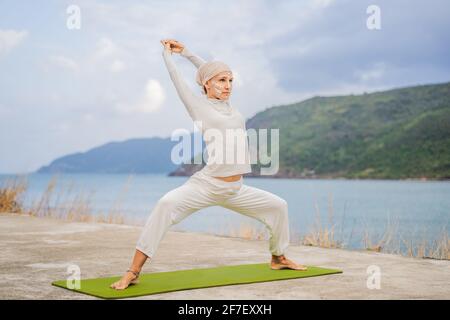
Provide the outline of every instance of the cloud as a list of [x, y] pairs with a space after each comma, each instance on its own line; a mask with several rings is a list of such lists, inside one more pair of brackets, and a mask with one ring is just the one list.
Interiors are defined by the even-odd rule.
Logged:
[[27, 31], [5, 30], [0, 30], [0, 56], [7, 54], [10, 51], [15, 47], [17, 46], [27, 37], [28, 33]]
[[138, 101], [131, 105], [126, 103], [118, 103], [116, 106], [116, 110], [120, 113], [124, 114], [137, 113], [144, 113], [142, 114], [154, 113], [160, 109], [165, 100], [165, 93], [163, 88], [159, 82], [154, 79], [149, 79], [144, 88], [144, 92]]
[[122, 60], [118, 59], [117, 59], [113, 61], [110, 66], [110, 70], [113, 72], [120, 72], [124, 70], [125, 68], [125, 64]]
[[128, 57], [131, 55], [123, 48], [118, 45], [111, 39], [107, 37], [102, 37], [97, 41], [95, 49], [91, 56], [87, 59], [87, 63], [94, 68], [98, 66], [103, 66], [107, 70], [114, 73], [122, 72], [126, 69], [126, 65], [124, 61], [124, 57]]
[[119, 52], [119, 50], [117, 46], [111, 39], [104, 37], [98, 41], [96, 45], [96, 49], [93, 55], [94, 59], [99, 60], [101, 60], [105, 58], [109, 58], [115, 55]]
[[54, 55], [49, 58], [50, 63], [62, 68], [65, 69], [73, 71], [78, 71], [79, 67], [77, 63], [72, 59], [65, 56], [59, 55]]
[[61, 122], [61, 123], [56, 124], [56, 128], [57, 132], [61, 133], [65, 133], [69, 131], [71, 128], [72, 127], [70, 123], [65, 122]]
[[361, 81], [366, 82], [374, 80], [378, 80], [380, 79], [384, 76], [386, 69], [386, 64], [383, 62], [379, 62], [375, 63], [369, 68], [365, 70], [356, 70], [354, 73], [357, 78]]
[[142, 99], [137, 103], [136, 109], [138, 112], [147, 113], [151, 113], [157, 111], [161, 106], [165, 99], [165, 96], [163, 88], [157, 80], [152, 79], [147, 81]]
[[95, 120], [95, 116], [91, 113], [85, 113], [82, 118], [82, 120], [86, 123], [91, 123]]
[[[306, 22], [297, 25], [297, 27], [274, 39], [267, 46], [267, 55], [270, 61], [271, 72], [275, 74], [280, 88], [289, 93], [298, 93], [315, 92], [321, 94], [341, 88], [369, 88], [372, 84], [374, 90], [379, 87], [381, 82], [388, 87], [412, 85], [425, 82], [448, 81], [450, 47], [445, 44], [443, 32], [450, 27], [449, 21], [446, 17], [449, 5], [443, 1], [433, 1], [433, 5], [420, 2], [409, 3], [405, 1], [379, 1], [382, 17], [382, 28], [379, 32], [367, 29], [365, 22], [367, 16], [366, 9], [370, 1], [352, 2], [331, 2], [324, 9], [311, 12]], [[410, 10], [406, 13], [402, 11], [402, 5], [409, 5]], [[343, 91], [339, 94], [361, 93], [357, 91]], [[438, 6], [442, 10], [435, 10]]]
[[329, 6], [334, 2], [336, 2], [333, 0], [313, 0], [311, 4], [312, 7], [315, 8], [325, 8]]

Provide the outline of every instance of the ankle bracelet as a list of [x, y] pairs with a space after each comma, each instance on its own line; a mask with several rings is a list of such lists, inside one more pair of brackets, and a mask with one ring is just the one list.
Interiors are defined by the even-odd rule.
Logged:
[[139, 276], [139, 272], [136, 272], [130, 269], [128, 269], [127, 272], [131, 272], [132, 273], [137, 277]]

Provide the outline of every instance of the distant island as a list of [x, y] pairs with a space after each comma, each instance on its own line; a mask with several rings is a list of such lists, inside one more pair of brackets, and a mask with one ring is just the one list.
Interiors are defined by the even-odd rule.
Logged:
[[[280, 168], [276, 175], [260, 177], [280, 178], [414, 179], [450, 179], [450, 82], [448, 83], [424, 85], [363, 94], [327, 97], [314, 97], [298, 103], [276, 106], [265, 109], [246, 121], [247, 129], [279, 128], [280, 138]], [[188, 176], [201, 169], [204, 165], [184, 164], [178, 167], [170, 161], [171, 148], [178, 142], [160, 138], [143, 138], [110, 143], [85, 152], [65, 156], [36, 171], [42, 173], [56, 172], [99, 173], [163, 173], [173, 176]], [[253, 172], [245, 176], [259, 176], [261, 164], [256, 164], [252, 166]]]
[[141, 138], [131, 139], [120, 142], [111, 142], [89, 150], [87, 152], [70, 154], [56, 159], [47, 166], [43, 166], [36, 171], [38, 173], [133, 173], [139, 174], [148, 173], [166, 173], [176, 169], [177, 165], [172, 163], [170, 156], [172, 147], [177, 143], [169, 138], [154, 138]]

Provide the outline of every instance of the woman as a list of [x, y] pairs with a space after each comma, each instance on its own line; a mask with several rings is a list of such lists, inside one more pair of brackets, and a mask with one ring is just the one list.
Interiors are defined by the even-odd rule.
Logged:
[[[233, 73], [225, 63], [218, 61], [207, 62], [192, 53], [181, 43], [172, 39], [160, 40], [164, 47], [163, 56], [168, 71], [180, 98], [192, 119], [197, 123], [201, 122], [203, 136], [210, 156], [204, 168], [191, 176], [183, 185], [168, 192], [159, 200], [153, 209], [144, 227], [137, 243], [134, 257], [130, 267], [120, 280], [110, 286], [118, 291], [138, 282], [139, 274], [146, 260], [153, 257], [159, 244], [169, 227], [179, 222], [191, 214], [207, 206], [219, 205], [256, 219], [265, 224], [270, 233], [269, 248], [272, 255], [270, 266], [276, 270], [282, 269], [307, 270], [305, 266], [297, 264], [283, 256], [289, 242], [288, 205], [286, 201], [275, 194], [243, 184], [243, 174], [251, 172], [246, 135], [240, 137], [244, 143], [246, 160], [233, 163], [210, 160], [218, 160], [211, 151], [212, 139], [205, 139], [208, 130], [214, 130], [224, 135], [226, 130], [245, 130], [245, 118], [228, 102], [232, 89]], [[194, 94], [179, 73], [171, 57], [172, 53], [178, 53], [187, 58], [198, 68], [196, 81], [201, 87], [205, 97]], [[225, 147], [224, 154], [231, 151], [225, 148], [228, 144], [221, 143]]]

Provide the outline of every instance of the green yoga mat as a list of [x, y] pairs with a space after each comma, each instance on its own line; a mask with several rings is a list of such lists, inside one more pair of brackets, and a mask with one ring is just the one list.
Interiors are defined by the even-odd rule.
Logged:
[[80, 289], [69, 289], [65, 280], [52, 282], [53, 285], [89, 295], [107, 299], [112, 299], [127, 298], [181, 290], [230, 285], [291, 279], [318, 276], [331, 274], [342, 273], [342, 270], [321, 268], [319, 267], [309, 266], [307, 271], [285, 269], [281, 270], [271, 270], [268, 263], [260, 263], [256, 264], [233, 265], [209, 268], [205, 268], [141, 274], [139, 284], [133, 285], [124, 290], [117, 290], [110, 288], [110, 284], [120, 279], [120, 276], [80, 280]]

